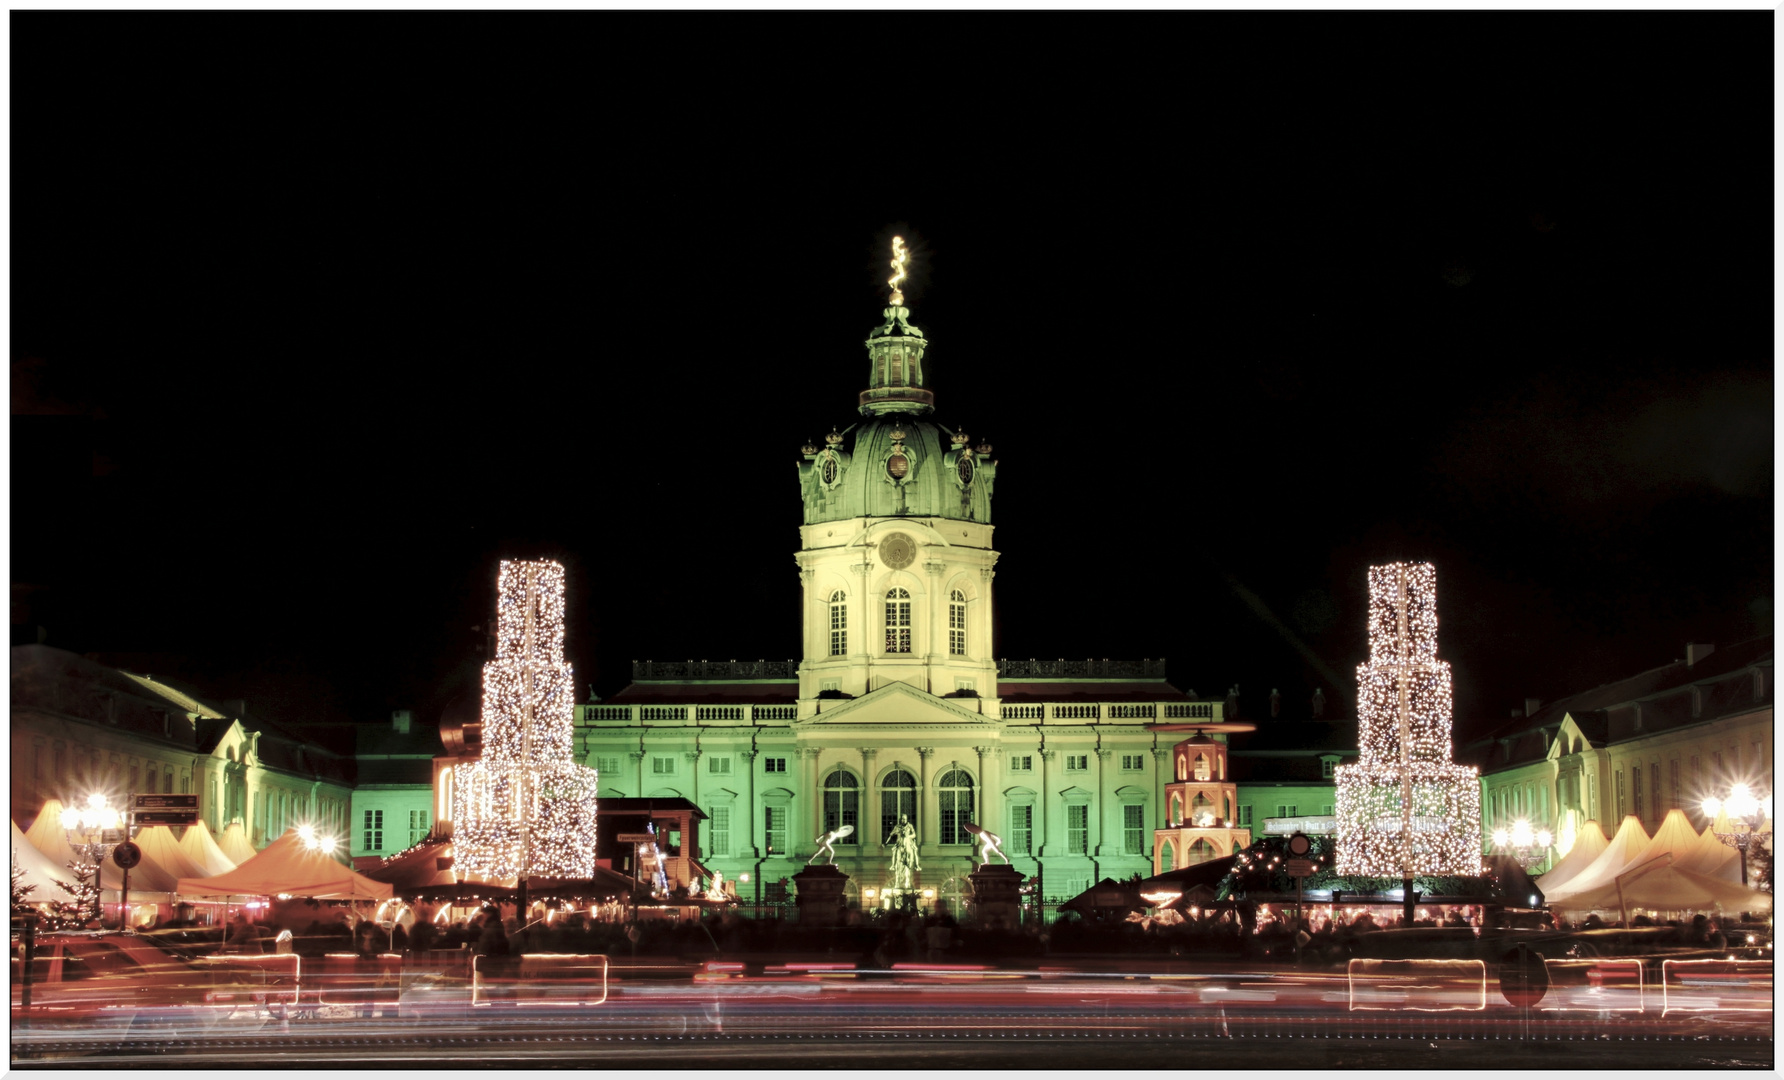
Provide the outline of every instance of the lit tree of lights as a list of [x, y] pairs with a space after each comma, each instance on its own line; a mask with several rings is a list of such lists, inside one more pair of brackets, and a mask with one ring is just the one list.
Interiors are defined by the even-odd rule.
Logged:
[[1369, 660], [1358, 667], [1359, 762], [1336, 768], [1337, 872], [1365, 876], [1476, 875], [1482, 873], [1478, 775], [1476, 768], [1456, 765], [1451, 760], [1452, 699], [1450, 666], [1437, 658], [1436, 573], [1429, 563], [1398, 563], [1370, 568]]
[[499, 573], [496, 657], [484, 665], [482, 713], [483, 749], [482, 759], [459, 768], [453, 794], [455, 863], [462, 872], [485, 878], [591, 878], [595, 872], [596, 771], [573, 762], [574, 680], [571, 665], [564, 660], [565, 571], [559, 562], [503, 560]]

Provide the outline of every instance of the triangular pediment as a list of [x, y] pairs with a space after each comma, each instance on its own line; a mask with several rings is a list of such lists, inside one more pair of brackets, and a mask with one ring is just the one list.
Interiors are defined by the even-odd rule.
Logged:
[[822, 712], [794, 723], [795, 729], [838, 726], [867, 727], [917, 727], [926, 726], [999, 728], [1001, 724], [976, 712], [902, 682], [892, 682], [858, 698], [840, 703], [822, 702]]

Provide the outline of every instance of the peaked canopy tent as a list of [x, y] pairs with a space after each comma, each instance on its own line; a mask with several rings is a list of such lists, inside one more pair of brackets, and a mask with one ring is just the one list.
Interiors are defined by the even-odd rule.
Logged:
[[186, 828], [179, 842], [180, 849], [192, 864], [199, 868], [198, 873], [182, 876], [212, 876], [234, 870], [238, 864], [227, 856], [218, 846], [208, 827], [200, 823]]
[[[461, 890], [467, 898], [475, 891], [468, 882], [461, 884], [451, 862], [454, 852], [450, 841], [422, 844], [390, 859], [379, 866], [366, 871], [365, 877], [390, 885], [398, 895], [421, 896], [428, 899], [444, 899], [457, 897]], [[498, 883], [482, 885], [485, 890], [503, 887]]]
[[[86, 863], [90, 861], [84, 855], [77, 855], [69, 841], [60, 820], [64, 807], [60, 800], [52, 798], [45, 802], [29, 829], [23, 832], [27, 841], [47, 858], [65, 877], [69, 872], [66, 868], [70, 862]], [[102, 890], [116, 893], [122, 886], [122, 872], [110, 859], [101, 862], [99, 880]]]
[[210, 870], [196, 863], [184, 852], [168, 826], [158, 825], [138, 829], [134, 841], [142, 850], [144, 864], [152, 862], [163, 871], [171, 875], [175, 882], [183, 878], [200, 878], [210, 876]]
[[11, 822], [12, 836], [11, 858], [13, 863], [25, 872], [21, 884], [34, 887], [27, 897], [26, 903], [67, 902], [74, 900], [73, 896], [59, 885], [58, 881], [71, 881], [72, 875], [65, 867], [57, 865], [30, 843], [16, 822]]
[[355, 872], [326, 854], [309, 848], [293, 828], [231, 872], [201, 879], [180, 879], [177, 890], [185, 895], [210, 896], [287, 895], [321, 899], [379, 900], [392, 898], [396, 893], [391, 885]]
[[1577, 832], [1573, 847], [1548, 871], [1537, 878], [1536, 883], [1544, 893], [1558, 889], [1575, 878], [1596, 860], [1608, 845], [1609, 841], [1596, 820], [1588, 820]]
[[1769, 894], [1717, 878], [1683, 869], [1674, 863], [1669, 853], [1662, 853], [1654, 858], [1627, 868], [1620, 878], [1587, 890], [1571, 892], [1562, 900], [1551, 900], [1551, 906], [1572, 911], [1625, 911], [1630, 908], [1643, 908], [1666, 912], [1697, 911], [1748, 912], [1761, 913], [1771, 911], [1772, 899]]
[[[1737, 883], [1741, 880], [1741, 858], [1738, 850], [1722, 843], [1716, 836], [1718, 828], [1725, 832], [1733, 832], [1725, 810], [1699, 835], [1696, 851], [1687, 856], [1681, 856], [1677, 863], [1682, 868]], [[1768, 819], [1761, 831], [1767, 834], [1771, 833], [1771, 824]]]
[[1588, 891], [1613, 882], [1617, 875], [1634, 865], [1636, 860], [1652, 841], [1635, 815], [1626, 815], [1606, 847], [1590, 864], [1571, 880], [1546, 894], [1552, 905], [1573, 894]]
[[224, 830], [217, 843], [223, 854], [239, 867], [254, 857], [258, 853], [247, 838], [243, 825], [239, 822], [232, 822]]

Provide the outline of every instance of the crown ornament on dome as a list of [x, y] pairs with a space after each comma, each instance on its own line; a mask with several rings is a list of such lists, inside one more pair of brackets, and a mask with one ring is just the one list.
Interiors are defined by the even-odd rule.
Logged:
[[955, 431], [952, 436], [952, 442], [955, 447], [958, 448], [967, 446], [970, 441], [969, 435], [963, 431]]
[[901, 288], [910, 257], [901, 237], [894, 237], [892, 242], [894, 275], [887, 281], [890, 288], [890, 305], [883, 310], [884, 323], [870, 332], [865, 344], [870, 354], [869, 386], [859, 396], [859, 411], [866, 416], [905, 413], [925, 414], [933, 410], [934, 394], [926, 388], [923, 365], [927, 342], [922, 330], [911, 324]]
[[833, 430], [825, 436], [826, 445], [832, 448], [840, 446], [844, 440], [844, 435], [833, 426]]
[[808, 439], [802, 445], [800, 449], [801, 454], [805, 456], [815, 456], [818, 452], [818, 448], [813, 441]]

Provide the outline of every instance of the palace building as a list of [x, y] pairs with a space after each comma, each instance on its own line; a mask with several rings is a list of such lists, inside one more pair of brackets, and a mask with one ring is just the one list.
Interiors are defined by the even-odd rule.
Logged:
[[993, 657], [992, 597], [998, 560], [991, 509], [998, 465], [991, 446], [935, 422], [927, 368], [928, 342], [897, 291], [867, 340], [868, 379], [856, 402], [860, 419], [803, 448], [797, 471], [804, 514], [796, 560], [803, 594], [800, 661], [635, 663], [632, 682], [609, 701], [577, 707], [576, 746], [598, 770], [601, 797], [687, 798], [705, 814], [698, 858], [750, 900], [799, 871], [817, 849], [817, 838], [846, 824], [855, 828], [834, 845], [853, 898], [884, 883], [890, 860], [885, 841], [902, 814], [916, 825], [921, 863], [917, 887], [958, 898], [974, 863], [969, 821], [994, 831], [1018, 871], [1041, 879], [1044, 899], [1068, 898], [1104, 877], [1150, 876], [1175, 736], [1147, 730], [1152, 723], [1221, 720], [1222, 703], [1198, 700], [1166, 682], [1164, 661], [1008, 661]]

